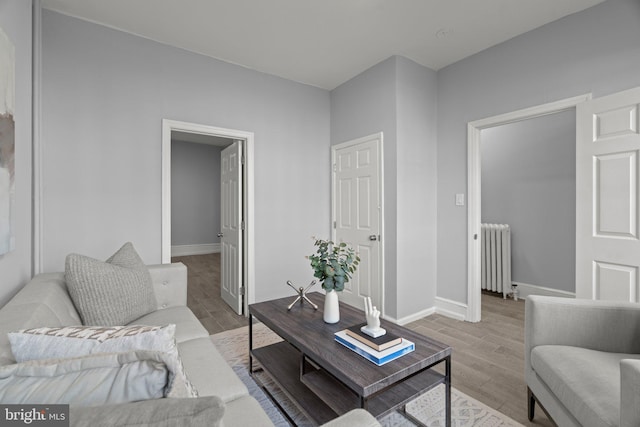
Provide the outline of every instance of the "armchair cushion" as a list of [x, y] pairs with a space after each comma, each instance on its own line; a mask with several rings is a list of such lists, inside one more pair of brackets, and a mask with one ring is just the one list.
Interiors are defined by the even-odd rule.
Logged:
[[556, 345], [545, 345], [535, 347], [531, 353], [531, 364], [534, 371], [549, 388], [562, 402], [569, 412], [584, 426], [618, 426], [620, 414], [620, 364], [623, 359], [640, 359], [640, 355], [635, 354], [612, 353], [576, 347]]

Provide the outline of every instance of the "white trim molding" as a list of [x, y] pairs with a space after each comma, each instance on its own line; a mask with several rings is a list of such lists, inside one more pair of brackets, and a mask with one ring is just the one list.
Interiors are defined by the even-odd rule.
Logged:
[[203, 255], [208, 254], [217, 253], [221, 252], [221, 243], [212, 243], [208, 244], [203, 244], [181, 245], [171, 245], [171, 257], [182, 256]]
[[481, 291], [480, 278], [481, 260], [480, 239], [481, 207], [481, 159], [480, 148], [481, 130], [572, 109], [578, 105], [592, 98], [591, 94], [582, 95], [512, 112], [474, 121], [468, 123], [467, 154], [468, 169], [467, 174], [468, 178], [467, 187], [468, 195], [467, 228], [468, 232], [467, 239], [467, 270], [468, 274], [467, 291], [467, 312], [464, 320], [478, 323], [481, 319]]
[[42, 8], [40, 0], [34, 0], [32, 7], [32, 113], [32, 189], [33, 193], [32, 220], [33, 224], [32, 247], [32, 264], [31, 268], [33, 276], [43, 272], [44, 268], [43, 253], [44, 249], [43, 242], [43, 159], [43, 153], [41, 129], [42, 115], [41, 111], [42, 107]]
[[393, 323], [398, 324], [403, 326], [407, 324], [418, 320], [433, 314], [438, 314], [457, 320], [462, 321], [466, 320], [467, 306], [468, 305], [440, 297], [436, 297], [434, 306], [404, 317], [399, 319], [389, 316], [383, 316], [384, 319]]
[[435, 297], [435, 312], [444, 316], [458, 320], [462, 321], [466, 320], [467, 312], [468, 308], [466, 304], [440, 297]]
[[161, 253], [162, 263], [170, 263], [172, 250], [171, 245], [171, 131], [177, 131], [222, 137], [243, 141], [245, 162], [244, 163], [243, 195], [244, 199], [243, 210], [245, 224], [244, 241], [244, 283], [246, 290], [246, 297], [244, 303], [244, 312], [248, 314], [248, 305], [255, 302], [255, 241], [254, 218], [254, 133], [186, 122], [162, 119], [162, 188]]
[[537, 295], [559, 297], [571, 298], [575, 298], [576, 296], [575, 292], [572, 292], [555, 289], [542, 286], [518, 282], [513, 281], [513, 284], [517, 286], [519, 298], [525, 299], [531, 295]]
[[397, 319], [393, 317], [389, 316], [383, 316], [384, 319], [396, 324], [403, 326], [407, 324], [423, 318], [436, 313], [436, 307], [431, 307], [426, 309], [425, 309], [413, 314]]

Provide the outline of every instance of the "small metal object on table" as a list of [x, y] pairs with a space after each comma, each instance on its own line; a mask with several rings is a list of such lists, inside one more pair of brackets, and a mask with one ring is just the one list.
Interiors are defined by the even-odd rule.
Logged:
[[[378, 418], [397, 410], [414, 422], [421, 423], [405, 411], [406, 404], [440, 384], [445, 385], [445, 426], [451, 426], [451, 347], [401, 326], [386, 322], [384, 326], [388, 332], [407, 339], [415, 343], [414, 351], [381, 366], [376, 365], [335, 341], [333, 333], [363, 322], [364, 312], [345, 304], [341, 305], [341, 320], [335, 324], [323, 323], [322, 313], [304, 304], [294, 305], [288, 311], [289, 298], [274, 300], [249, 305], [249, 371], [253, 375], [253, 358], [257, 360], [274, 382], [300, 409], [313, 422], [322, 424], [357, 407], [364, 408]], [[254, 316], [285, 341], [258, 348], [253, 347], [253, 325]], [[322, 307], [323, 295], [317, 292], [307, 295], [312, 302]], [[441, 374], [432, 368], [441, 363], [445, 364], [445, 373]]]
[[286, 281], [287, 285], [294, 289], [298, 294], [297, 298], [286, 308], [289, 310], [294, 306], [296, 302], [300, 301], [300, 304], [303, 304], [304, 301], [307, 301], [315, 310], [319, 309], [317, 305], [307, 298], [306, 294], [309, 289], [316, 284], [316, 280], [314, 280], [305, 288], [301, 287], [297, 289], [294, 286], [291, 281]]

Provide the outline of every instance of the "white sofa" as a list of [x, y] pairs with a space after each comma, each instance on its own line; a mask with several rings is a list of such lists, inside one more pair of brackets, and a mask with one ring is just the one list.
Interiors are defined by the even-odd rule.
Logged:
[[[187, 269], [182, 263], [149, 266], [157, 302], [157, 310], [141, 317], [130, 324], [158, 326], [176, 323], [176, 340], [187, 377], [195, 387], [200, 397], [188, 399], [163, 399], [119, 405], [118, 411], [108, 408], [86, 408], [79, 410], [71, 408], [71, 425], [109, 425], [122, 422], [122, 411], [129, 412], [139, 418], [146, 413], [157, 414], [160, 409], [170, 412], [170, 407], [193, 405], [192, 410], [198, 412], [197, 405], [216, 404], [206, 396], [216, 396], [223, 402], [224, 414], [222, 421], [224, 426], [268, 426], [273, 425], [256, 400], [250, 396], [246, 387], [222, 357], [213, 344], [206, 330], [187, 306]], [[81, 319], [67, 291], [63, 272], [37, 275], [7, 304], [0, 311], [0, 366], [17, 363], [13, 357], [7, 334], [16, 330], [46, 326], [51, 327], [81, 325]], [[376, 420], [366, 411], [358, 409], [344, 415], [329, 423], [334, 426], [379, 426]], [[107, 414], [117, 414], [119, 421], [108, 422]], [[205, 418], [193, 424], [208, 425]]]

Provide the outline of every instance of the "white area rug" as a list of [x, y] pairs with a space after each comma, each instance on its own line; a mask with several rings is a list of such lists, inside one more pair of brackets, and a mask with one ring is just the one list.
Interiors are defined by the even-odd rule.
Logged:
[[[263, 390], [248, 373], [248, 327], [244, 327], [210, 336], [225, 359], [247, 386], [252, 396], [258, 400], [276, 426], [286, 427], [291, 424]], [[457, 390], [452, 387], [452, 427], [523, 427], [521, 424]], [[408, 404], [406, 408], [407, 412], [426, 425], [432, 427], [444, 426], [444, 388], [442, 384]], [[312, 425], [306, 417], [277, 387], [263, 371], [253, 374], [262, 382], [291, 418], [300, 427]], [[277, 342], [282, 340], [261, 323], [254, 326], [254, 347], [259, 347]], [[395, 412], [379, 420], [384, 427], [414, 426], [414, 424], [399, 413]]]

